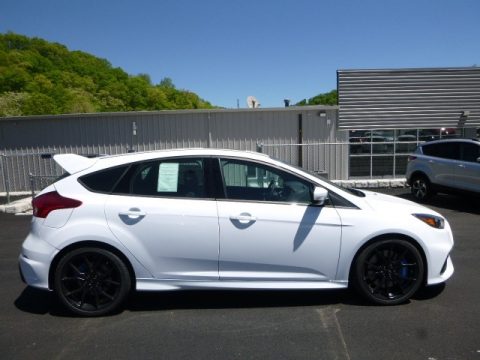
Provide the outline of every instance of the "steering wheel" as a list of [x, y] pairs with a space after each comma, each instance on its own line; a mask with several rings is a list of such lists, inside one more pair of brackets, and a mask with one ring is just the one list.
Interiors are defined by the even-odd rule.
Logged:
[[267, 187], [268, 191], [269, 197], [273, 199], [277, 199], [281, 197], [282, 195], [282, 189], [278, 187], [277, 182], [277, 181], [273, 179], [269, 182], [268, 189]]

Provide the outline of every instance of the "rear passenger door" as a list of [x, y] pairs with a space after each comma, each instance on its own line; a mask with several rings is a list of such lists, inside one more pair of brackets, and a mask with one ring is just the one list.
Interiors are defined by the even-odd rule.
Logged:
[[105, 207], [105, 212], [109, 228], [113, 233], [157, 279], [216, 280], [218, 276], [219, 231], [216, 201], [211, 195], [211, 186], [208, 175], [208, 159], [200, 158], [172, 158], [168, 159], [154, 160], [133, 164], [108, 197]]
[[477, 161], [480, 157], [480, 144], [471, 143], [467, 142], [461, 142], [460, 145], [461, 161], [457, 165], [456, 169], [458, 182], [460, 187], [465, 190], [471, 191], [480, 192], [480, 163]]
[[429, 156], [426, 164], [430, 169], [431, 181], [436, 184], [448, 187], [456, 187], [457, 179], [456, 171], [460, 160], [460, 147], [458, 142], [447, 142], [443, 143], [437, 143], [427, 144], [422, 147], [422, 150], [424, 154]]

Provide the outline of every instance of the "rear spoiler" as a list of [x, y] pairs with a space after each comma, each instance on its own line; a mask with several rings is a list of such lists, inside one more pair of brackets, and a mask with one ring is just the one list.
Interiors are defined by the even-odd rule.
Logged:
[[72, 154], [58, 154], [53, 156], [54, 161], [63, 169], [70, 174], [73, 174], [86, 169], [92, 166], [97, 162], [98, 158], [88, 158], [80, 155]]

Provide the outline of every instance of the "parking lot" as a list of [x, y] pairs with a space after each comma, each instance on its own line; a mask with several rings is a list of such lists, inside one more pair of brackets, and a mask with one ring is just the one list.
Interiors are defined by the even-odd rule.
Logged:
[[[420, 359], [480, 359], [480, 265], [480, 200], [475, 198], [440, 195], [431, 200], [428, 205], [446, 216], [452, 226], [456, 242], [452, 256], [456, 272], [446, 285], [423, 290], [409, 303], [392, 307], [372, 306], [349, 291], [196, 291], [134, 294], [121, 313], [101, 318], [77, 318], [65, 313], [50, 294], [26, 287], [20, 280], [17, 268], [17, 259], [21, 244], [29, 229], [30, 216], [0, 215], [0, 358], [5, 359], [103, 359], [108, 358], [131, 359]], [[385, 191], [411, 200], [407, 189]]]

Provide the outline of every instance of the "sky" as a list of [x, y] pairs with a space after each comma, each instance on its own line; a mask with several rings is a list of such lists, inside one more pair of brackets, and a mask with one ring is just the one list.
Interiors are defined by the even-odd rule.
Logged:
[[293, 103], [336, 89], [336, 71], [340, 69], [364, 69], [480, 66], [480, 0], [298, 0], [294, 1], [274, 0], [81, 0], [0, 0], [0, 33], [13, 32], [62, 44], [71, 50], [81, 50], [107, 60], [115, 67], [120, 67], [130, 74], [148, 74], [155, 85], [166, 77], [170, 77], [177, 88], [190, 90], [215, 105], [229, 108], [246, 107], [246, 96], [255, 96], [263, 107], [283, 107], [283, 99], [289, 98]]

